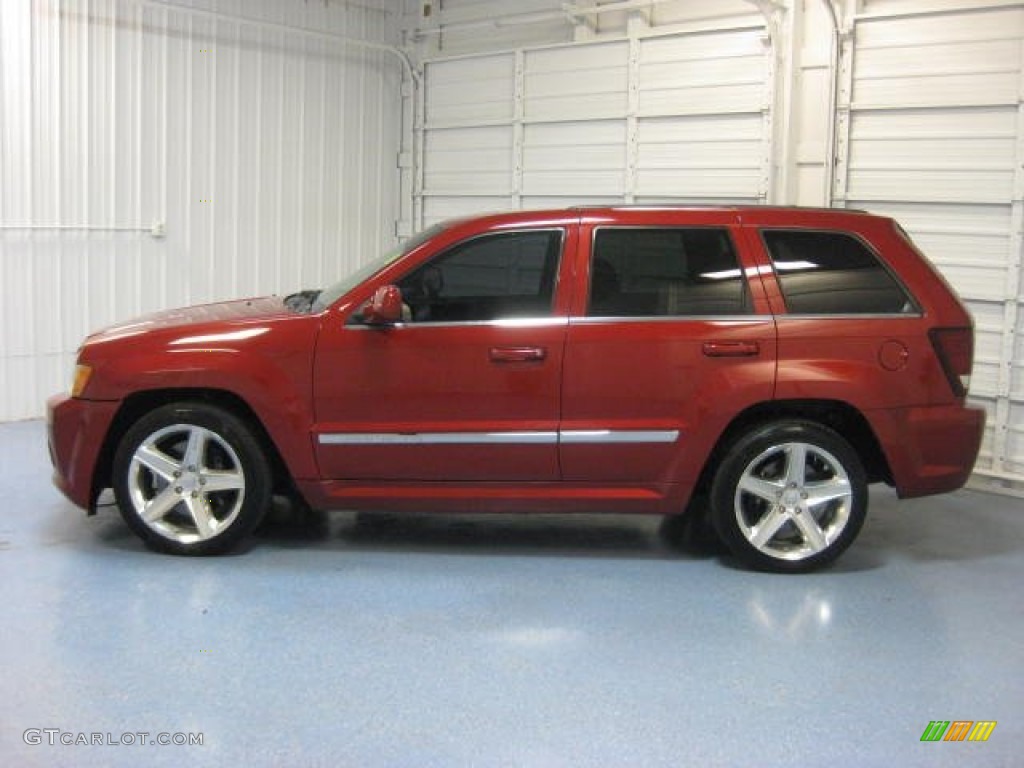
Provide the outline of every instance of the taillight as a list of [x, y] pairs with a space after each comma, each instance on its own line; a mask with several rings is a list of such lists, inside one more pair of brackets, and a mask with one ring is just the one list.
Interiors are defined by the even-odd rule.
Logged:
[[973, 348], [974, 336], [972, 327], [959, 327], [955, 328], [934, 328], [929, 333], [930, 339], [953, 391], [957, 397], [965, 397], [969, 388], [973, 357]]

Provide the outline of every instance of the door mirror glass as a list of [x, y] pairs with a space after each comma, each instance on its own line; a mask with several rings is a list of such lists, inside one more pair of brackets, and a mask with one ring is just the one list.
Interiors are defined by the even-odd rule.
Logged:
[[378, 288], [375, 292], [371, 300], [364, 308], [362, 314], [364, 322], [370, 325], [388, 325], [400, 322], [402, 318], [403, 303], [400, 289], [394, 285], [386, 285]]

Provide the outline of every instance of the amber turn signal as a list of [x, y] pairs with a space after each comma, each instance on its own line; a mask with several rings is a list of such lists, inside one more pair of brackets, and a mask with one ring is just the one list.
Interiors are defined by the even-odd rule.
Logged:
[[85, 365], [77, 364], [74, 370], [71, 391], [71, 397], [80, 397], [85, 388], [92, 373], [92, 367]]

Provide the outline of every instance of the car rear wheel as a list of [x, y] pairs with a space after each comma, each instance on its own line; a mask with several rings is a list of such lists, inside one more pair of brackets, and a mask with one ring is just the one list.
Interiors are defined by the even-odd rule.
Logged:
[[839, 434], [819, 424], [794, 420], [762, 425], [740, 438], [729, 450], [712, 483], [712, 518], [720, 537], [737, 558], [753, 568], [779, 572], [805, 572], [834, 561], [854, 541], [864, 522], [867, 505], [867, 482], [861, 460], [854, 449]]
[[116, 452], [113, 466], [115, 495], [122, 515], [130, 528], [154, 549], [175, 554], [197, 555], [222, 553], [234, 546], [258, 524], [269, 506], [271, 497], [270, 467], [258, 440], [244, 422], [226, 410], [209, 404], [188, 402], [165, 405], [140, 418], [124, 435]]

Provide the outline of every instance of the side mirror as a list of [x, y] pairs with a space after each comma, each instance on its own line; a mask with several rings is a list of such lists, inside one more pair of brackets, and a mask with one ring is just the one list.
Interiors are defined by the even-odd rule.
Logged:
[[394, 285], [386, 285], [378, 288], [375, 292], [371, 300], [364, 308], [362, 313], [364, 321], [370, 325], [388, 325], [400, 322], [402, 319], [403, 303], [400, 289]]

